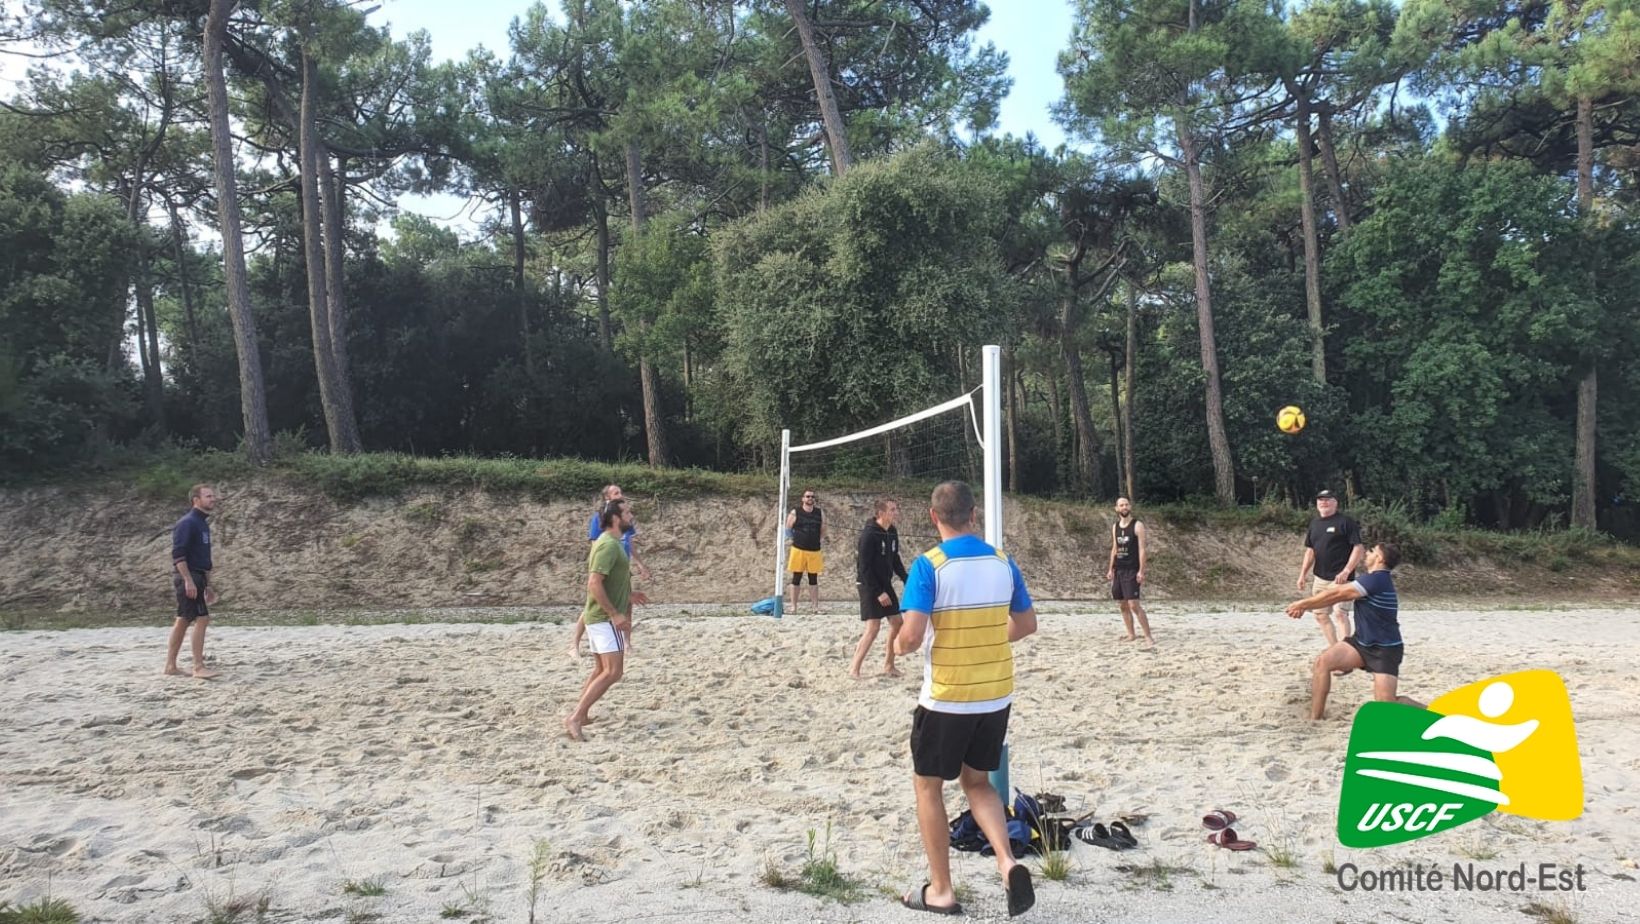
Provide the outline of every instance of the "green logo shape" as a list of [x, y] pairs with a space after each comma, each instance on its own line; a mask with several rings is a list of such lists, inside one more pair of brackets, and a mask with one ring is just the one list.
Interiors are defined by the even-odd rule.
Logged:
[[1423, 732], [1442, 717], [1440, 713], [1396, 703], [1368, 702], [1359, 709], [1353, 721], [1340, 796], [1337, 833], [1341, 844], [1354, 848], [1380, 847], [1426, 837], [1482, 817], [1507, 800], [1500, 791], [1500, 777], [1492, 754], [1445, 737], [1425, 741]]

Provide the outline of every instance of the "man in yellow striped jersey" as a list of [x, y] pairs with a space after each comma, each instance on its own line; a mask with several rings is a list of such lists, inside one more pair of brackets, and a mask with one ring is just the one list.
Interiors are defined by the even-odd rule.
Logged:
[[971, 488], [961, 481], [941, 483], [932, 494], [931, 518], [942, 540], [939, 546], [917, 558], [910, 569], [901, 603], [904, 621], [895, 646], [902, 656], [921, 649], [925, 676], [910, 735], [919, 826], [929, 861], [930, 879], [920, 890], [904, 896], [903, 903], [909, 908], [952, 914], [959, 912], [950, 875], [948, 822], [943, 797], [943, 782], [959, 779], [974, 818], [990, 843], [1007, 889], [1010, 915], [1022, 913], [1035, 901], [1029, 870], [1012, 856], [1002, 801], [987, 775], [1000, 766], [1014, 684], [1011, 643], [1036, 631], [1037, 621], [1033, 603], [1015, 562], [973, 534], [976, 504]]

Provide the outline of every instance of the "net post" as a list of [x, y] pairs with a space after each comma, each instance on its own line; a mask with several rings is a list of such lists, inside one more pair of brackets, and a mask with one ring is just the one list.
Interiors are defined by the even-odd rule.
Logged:
[[791, 436], [789, 429], [781, 429], [780, 467], [778, 491], [778, 503], [775, 520], [774, 591], [774, 603], [773, 616], [780, 619], [783, 615], [784, 587], [784, 557], [787, 532], [785, 524], [790, 478], [790, 458]]
[[999, 550], [1003, 548], [1003, 512], [1001, 446], [1001, 348], [997, 345], [985, 345], [982, 354], [983, 464], [985, 517], [984, 536], [986, 542]]
[[[1000, 551], [1003, 547], [1003, 512], [1001, 446], [1001, 412], [1002, 402], [1001, 349], [999, 345], [984, 345], [982, 352], [983, 471], [984, 523], [984, 537], [987, 543]], [[989, 774], [989, 781], [1000, 797], [1006, 814], [1012, 803], [1009, 776], [1009, 747], [1005, 739], [998, 768]]]

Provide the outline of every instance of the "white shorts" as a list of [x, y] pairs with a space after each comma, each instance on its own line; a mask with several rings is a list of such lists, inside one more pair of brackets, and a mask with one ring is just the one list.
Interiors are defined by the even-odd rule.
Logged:
[[[1321, 579], [1312, 575], [1312, 582], [1311, 589], [1312, 595], [1338, 586], [1331, 580]], [[1337, 609], [1347, 614], [1352, 612], [1352, 601], [1344, 601], [1334, 605], [1332, 609]]]
[[624, 651], [629, 645], [624, 633], [618, 632], [610, 621], [586, 624], [586, 636], [591, 650], [597, 654], [610, 654]]

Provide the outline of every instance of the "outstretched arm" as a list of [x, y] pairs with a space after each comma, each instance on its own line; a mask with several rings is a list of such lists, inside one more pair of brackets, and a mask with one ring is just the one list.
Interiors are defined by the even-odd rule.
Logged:
[[1286, 613], [1292, 618], [1299, 618], [1307, 611], [1326, 609], [1336, 604], [1358, 599], [1364, 595], [1354, 582], [1347, 584], [1334, 584], [1313, 595], [1290, 604], [1286, 608]]

